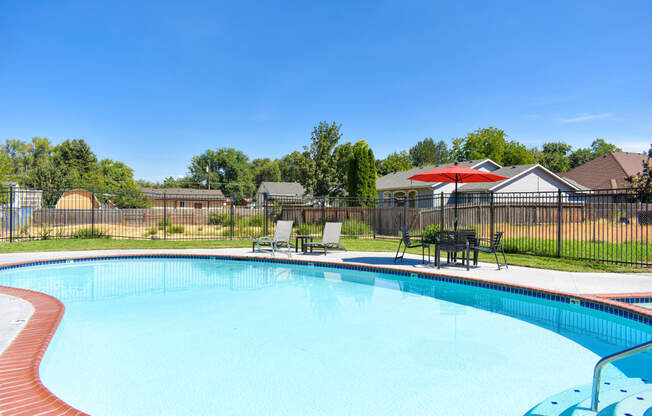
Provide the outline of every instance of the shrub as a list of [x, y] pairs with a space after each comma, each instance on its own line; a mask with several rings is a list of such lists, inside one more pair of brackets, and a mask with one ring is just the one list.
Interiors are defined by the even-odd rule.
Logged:
[[260, 227], [264, 226], [265, 218], [263, 214], [258, 214], [250, 217], [248, 221], [248, 225], [254, 227]]
[[168, 233], [173, 234], [180, 234], [184, 233], [184, 227], [180, 225], [174, 225], [168, 227]]
[[342, 226], [342, 234], [345, 235], [365, 235], [363, 236], [373, 235], [373, 231], [372, 226], [364, 222], [354, 219], [345, 220]]
[[157, 234], [159, 229], [157, 227], [153, 227], [149, 229], [148, 229], [145, 234], [146, 236], [155, 235]]
[[423, 240], [426, 242], [433, 244], [440, 231], [440, 225], [436, 225], [432, 224], [426, 227], [423, 232]]
[[94, 231], [90, 228], [82, 228], [75, 231], [71, 237], [80, 239], [101, 238], [105, 238], [107, 239], [111, 237], [105, 233], [107, 232], [100, 229], [95, 229]]
[[323, 227], [320, 225], [305, 223], [301, 223], [295, 227], [295, 233], [298, 235], [308, 235], [321, 234]]
[[213, 212], [215, 213], [210, 214], [208, 221], [209, 224], [214, 225], [220, 225], [229, 226], [231, 223], [231, 219], [229, 214], [225, 213], [217, 212]]
[[171, 223], [170, 219], [167, 219], [163, 220], [163, 219], [158, 221], [158, 229], [162, 230], [166, 227], [170, 226], [171, 224]]
[[39, 236], [41, 240], [47, 240], [51, 238], [51, 234], [53, 230], [52, 228], [48, 227], [42, 227], [38, 232], [38, 236]]

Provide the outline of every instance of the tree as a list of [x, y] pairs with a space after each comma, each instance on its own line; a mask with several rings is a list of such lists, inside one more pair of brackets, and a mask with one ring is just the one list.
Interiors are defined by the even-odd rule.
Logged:
[[4, 183], [9, 180], [9, 176], [11, 173], [12, 168], [11, 164], [11, 160], [9, 159], [8, 155], [3, 153], [4, 154], [0, 154], [0, 184]]
[[139, 187], [133, 177], [133, 170], [123, 163], [109, 159], [103, 159], [99, 162], [100, 174], [98, 182], [93, 186], [98, 191], [96, 195], [101, 202], [111, 200], [118, 208], [144, 208], [149, 207], [149, 203], [147, 199], [137, 192]]
[[466, 135], [466, 137], [453, 140], [453, 154], [456, 161], [464, 161], [489, 158], [498, 163], [503, 165], [503, 158], [506, 146], [506, 135], [504, 131], [493, 127], [479, 129]]
[[494, 127], [490, 127], [476, 130], [463, 138], [454, 139], [452, 152], [454, 156], [455, 160], [462, 161], [474, 160], [488, 158], [502, 165], [516, 165], [534, 163], [534, 157], [531, 152], [527, 150], [525, 146], [516, 141], [507, 141], [508, 137], [503, 130], [498, 129]]
[[572, 169], [594, 159], [594, 154], [592, 150], [588, 148], [580, 148], [570, 154], [569, 159], [570, 169]]
[[535, 162], [533, 153], [523, 145], [515, 141], [508, 141], [506, 145], [505, 151], [503, 157], [503, 164], [506, 166], [517, 165], [530, 164]]
[[253, 177], [251, 171], [248, 157], [241, 151], [231, 148], [220, 148], [215, 151], [208, 150], [201, 154], [193, 157], [189, 170], [191, 178], [197, 183], [206, 183], [207, 188], [209, 175], [210, 175], [211, 189], [220, 189], [226, 195], [234, 195], [239, 199], [247, 195], [251, 195], [254, 190]]
[[330, 194], [336, 196], [344, 196], [347, 185], [347, 180], [350, 160], [353, 155], [353, 146], [348, 142], [334, 148], [333, 153], [333, 162], [335, 166], [335, 181]]
[[570, 169], [574, 168], [609, 152], [621, 152], [620, 148], [613, 144], [608, 143], [603, 139], [599, 138], [594, 140], [589, 148], [581, 148], [571, 153], [569, 157]]
[[314, 174], [312, 182], [312, 189], [316, 196], [323, 196], [331, 194], [336, 184], [336, 166], [333, 162], [333, 150], [338, 143], [341, 137], [340, 129], [342, 127], [335, 122], [329, 123], [323, 120], [318, 126], [314, 127], [311, 137], [311, 144], [306, 150], [309, 152], [314, 165]]
[[62, 169], [76, 169], [81, 179], [99, 169], [96, 155], [92, 151], [87, 143], [82, 139], [75, 139], [73, 140], [67, 140], [54, 147], [52, 157], [56, 166]]
[[601, 156], [609, 152], [621, 152], [622, 150], [615, 145], [608, 143], [603, 139], [597, 138], [592, 142], [591, 146], [591, 150], [594, 158]]
[[263, 159], [254, 159], [251, 164], [253, 179], [255, 186], [258, 187], [260, 183], [265, 181], [272, 182], [277, 182], [281, 181], [281, 173], [278, 161], [273, 161], [267, 158]]
[[560, 173], [570, 170], [570, 159], [567, 154], [571, 151], [571, 146], [562, 142], [549, 142], [544, 144], [542, 150], [538, 155], [536, 162], [540, 164], [554, 172]]
[[23, 174], [27, 169], [29, 149], [30, 149], [29, 144], [20, 140], [12, 139], [6, 139], [3, 147], [3, 151], [7, 156], [10, 162], [11, 172], [18, 175]]
[[53, 162], [52, 158], [42, 158], [27, 173], [24, 179], [24, 184], [27, 188], [43, 190], [43, 200], [44, 206], [53, 206], [58, 200], [65, 188], [77, 187], [80, 180], [79, 173], [75, 170], [62, 169]]
[[385, 159], [376, 161], [376, 167], [378, 175], [383, 176], [391, 173], [408, 170], [413, 167], [410, 156], [406, 151], [402, 151], [398, 153], [395, 152], [388, 155]]
[[359, 141], [352, 147], [352, 155], [349, 161], [349, 168], [347, 176], [347, 186], [348, 196], [356, 199], [358, 205], [368, 205], [376, 198], [375, 183], [376, 178], [375, 161], [373, 153], [365, 141]]
[[626, 182], [628, 183], [628, 187], [633, 188], [635, 191], [637, 199], [642, 202], [647, 203], [652, 202], [652, 168], [651, 164], [652, 154], [652, 144], [651, 147], [648, 151], [648, 155], [647, 160], [642, 163], [642, 171], [637, 175], [626, 178]]
[[279, 159], [279, 167], [281, 174], [281, 180], [287, 182], [299, 182], [309, 194], [313, 192], [314, 176], [313, 162], [308, 151], [303, 152], [295, 151]]
[[446, 143], [442, 140], [435, 143], [432, 138], [425, 138], [425, 139], [417, 143], [412, 147], [409, 150], [410, 161], [413, 166], [438, 165], [449, 161], [450, 154]]
[[175, 177], [170, 176], [165, 178], [163, 182], [159, 187], [162, 188], [181, 188], [200, 189], [205, 186], [194, 180], [192, 177], [188, 176], [179, 177], [175, 178]]

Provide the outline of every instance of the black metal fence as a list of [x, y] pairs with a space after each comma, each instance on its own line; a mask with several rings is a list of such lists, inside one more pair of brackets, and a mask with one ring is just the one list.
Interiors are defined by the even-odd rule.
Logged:
[[295, 234], [320, 236], [325, 222], [334, 221], [343, 223], [343, 237], [398, 239], [401, 226], [419, 234], [428, 229], [454, 229], [456, 216], [458, 228], [475, 230], [480, 237], [488, 237], [499, 231], [504, 232], [504, 243], [507, 251], [550, 256], [650, 266], [650, 228], [652, 224], [652, 212], [647, 202], [638, 200], [635, 194], [629, 189], [593, 191], [458, 194], [456, 210], [454, 194], [441, 193], [413, 199], [372, 199], [271, 197], [251, 195], [220, 196], [199, 191], [146, 193], [116, 190], [82, 189], [48, 190], [31, 190], [12, 187], [0, 190], [1, 221], [0, 240], [9, 242], [39, 239], [68, 238], [158, 239], [169, 240], [224, 239], [246, 239], [273, 234], [276, 220], [293, 220]]

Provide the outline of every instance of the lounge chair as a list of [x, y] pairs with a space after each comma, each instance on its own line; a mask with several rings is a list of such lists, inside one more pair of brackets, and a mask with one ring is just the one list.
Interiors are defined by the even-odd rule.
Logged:
[[[411, 235], [405, 226], [401, 227], [402, 237], [399, 243], [395, 257], [394, 262], [396, 263], [398, 259], [403, 260], [405, 252], [407, 248], [415, 248], [422, 247], [422, 263], [426, 264], [425, 263], [425, 250], [427, 247], [428, 253], [428, 259], [430, 259], [430, 243], [424, 241], [423, 236], [419, 235]], [[399, 255], [400, 250], [403, 245], [403, 252]]]
[[346, 251], [346, 249], [339, 243], [341, 235], [342, 223], [326, 222], [324, 228], [321, 242], [308, 242], [304, 244], [303, 248], [305, 254], [309, 249], [312, 254], [314, 248], [319, 248], [323, 249], [325, 256], [329, 248], [338, 248]]
[[290, 237], [294, 221], [280, 220], [276, 223], [275, 231], [273, 236], [263, 236], [252, 242], [252, 252], [259, 251], [261, 245], [271, 246], [274, 255], [279, 247], [288, 247], [288, 253], [292, 253], [290, 250], [293, 246], [290, 241]]

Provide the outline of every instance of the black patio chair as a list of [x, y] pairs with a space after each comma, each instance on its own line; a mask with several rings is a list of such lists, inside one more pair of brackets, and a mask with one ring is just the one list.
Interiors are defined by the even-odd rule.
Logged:
[[[477, 265], [478, 261], [478, 252], [493, 253], [499, 270], [500, 270], [503, 265], [507, 270], [508, 266], [504, 249], [502, 242], [503, 232], [495, 232], [491, 238], [476, 238], [474, 237], [470, 239], [474, 256], [474, 265]], [[497, 254], [500, 249], [504, 260], [504, 264], [501, 264]]]
[[443, 251], [447, 252], [447, 263], [450, 264], [452, 259], [455, 263], [457, 260], [457, 252], [463, 252], [463, 265], [465, 265], [467, 270], [470, 270], [470, 249], [471, 245], [469, 240], [470, 236], [470, 233], [462, 231], [455, 232], [453, 231], [441, 231], [436, 241], [436, 255], [438, 268], [440, 268], [441, 259], [440, 259], [442, 250]]
[[[402, 262], [405, 252], [409, 248], [413, 248], [422, 247], [422, 261], [425, 265], [425, 250], [428, 249], [428, 259], [430, 259], [430, 243], [424, 241], [422, 235], [411, 235], [405, 226], [401, 227], [402, 236], [398, 246], [394, 261], [395, 263], [399, 258]], [[399, 257], [400, 250], [403, 245], [403, 251]]]

